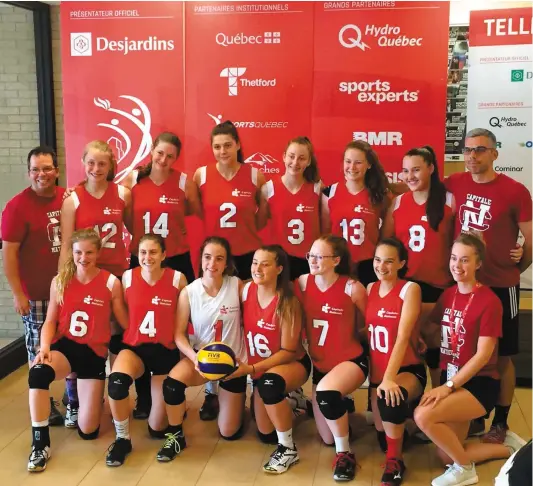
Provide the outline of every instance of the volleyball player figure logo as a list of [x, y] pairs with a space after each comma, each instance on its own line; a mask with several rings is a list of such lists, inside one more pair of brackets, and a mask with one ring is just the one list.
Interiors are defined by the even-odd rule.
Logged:
[[[115, 178], [115, 183], [120, 183], [150, 152], [152, 144], [151, 129], [151, 114], [147, 105], [141, 100], [133, 96], [125, 95], [120, 95], [119, 98], [132, 102], [134, 107], [127, 111], [121, 109], [113, 108], [108, 99], [94, 98], [94, 104], [108, 112], [118, 115], [107, 122], [98, 123], [97, 126], [108, 128], [115, 133], [106, 140], [115, 149], [117, 157], [118, 172]], [[135, 130], [140, 132], [140, 137], [132, 135], [135, 133], [128, 129], [129, 133], [126, 130], [125, 126], [131, 125]]]

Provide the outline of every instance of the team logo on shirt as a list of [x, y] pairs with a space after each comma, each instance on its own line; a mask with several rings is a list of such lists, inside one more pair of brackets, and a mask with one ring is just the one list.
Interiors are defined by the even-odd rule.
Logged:
[[338, 315], [342, 315], [345, 309], [332, 307], [327, 303], [323, 305], [322, 306], [322, 311], [327, 314]]
[[52, 253], [57, 253], [60, 251], [61, 243], [60, 222], [59, 218], [60, 218], [61, 211], [56, 211], [48, 212], [47, 215], [49, 222], [47, 226], [47, 232], [49, 240], [52, 245], [51, 249]]
[[397, 319], [400, 315], [400, 313], [395, 311], [390, 311], [384, 308], [380, 308], [377, 313], [378, 317], [383, 318]]
[[299, 212], [314, 212], [315, 210], [315, 206], [309, 206], [301, 204], [298, 204], [296, 208], [296, 211]]
[[450, 320], [451, 308], [446, 308], [442, 319], [441, 332], [441, 351], [443, 354], [459, 358], [460, 350], [464, 343], [464, 338], [466, 334], [466, 330], [462, 323], [462, 311], [454, 310], [454, 327], [459, 325], [458, 331], [458, 335], [457, 353], [453, 353], [451, 342], [451, 326], [444, 324], [452, 322]]
[[97, 306], [102, 307], [104, 306], [104, 301], [97, 299], [93, 298], [92, 296], [88, 295], [83, 300], [83, 301], [85, 304]]
[[122, 213], [123, 212], [119, 209], [118, 209], [106, 207], [103, 210], [103, 214], [106, 215], [121, 215]]
[[248, 191], [242, 191], [238, 189], [234, 189], [231, 194], [235, 197], [252, 197], [252, 193]]
[[219, 313], [222, 315], [226, 315], [230, 313], [234, 313], [238, 311], [239, 310], [239, 306], [233, 306], [227, 307], [229, 306], [222, 305], [219, 310]]
[[258, 321], [257, 322], [257, 326], [262, 329], [269, 330], [275, 330], [276, 326], [272, 323], [265, 322], [262, 318]]
[[490, 211], [492, 200], [487, 198], [482, 197], [471, 194], [467, 194], [467, 199], [465, 203], [460, 206], [459, 215], [461, 223], [461, 231], [467, 231], [471, 230], [480, 231], [486, 231], [490, 226], [490, 222], [492, 218]]
[[179, 198], [170, 198], [165, 195], [163, 195], [159, 198], [159, 202], [163, 204], [179, 204], [180, 201]]
[[167, 299], [163, 299], [157, 296], [156, 296], [151, 299], [152, 304], [153, 304], [157, 306], [161, 305], [164, 306], [170, 306], [172, 305], [172, 301]]

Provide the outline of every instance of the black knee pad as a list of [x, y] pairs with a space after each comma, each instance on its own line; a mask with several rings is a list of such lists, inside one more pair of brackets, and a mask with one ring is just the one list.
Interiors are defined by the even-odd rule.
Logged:
[[239, 428], [233, 435], [229, 436], [225, 436], [221, 434], [220, 434], [223, 439], [228, 441], [232, 441], [237, 440], [241, 438], [244, 432], [244, 423], [241, 423], [240, 427]]
[[257, 384], [259, 394], [266, 406], [267, 405], [274, 405], [281, 402], [285, 399], [285, 395], [286, 383], [283, 377], [274, 373], [266, 373], [260, 377]]
[[440, 348], [428, 348], [426, 351], [425, 357], [425, 361], [429, 369], [437, 369], [439, 368], [440, 360]]
[[148, 432], [151, 437], [157, 439], [164, 439], [167, 432], [167, 428], [164, 429], [159, 431], [157, 430], [152, 429], [148, 423], [147, 428], [148, 426]]
[[316, 400], [320, 410], [324, 417], [329, 420], [336, 420], [343, 416], [346, 412], [346, 405], [340, 392], [336, 391], [329, 390], [325, 391], [316, 391]]
[[377, 440], [380, 448], [383, 453], [387, 453], [388, 445], [386, 439], [386, 433], [383, 431], [376, 430]]
[[46, 364], [36, 364], [29, 370], [28, 383], [30, 389], [36, 389], [49, 390], [50, 384], [54, 381], [55, 377], [55, 371], [50, 365]]
[[85, 433], [81, 430], [79, 426], [78, 427], [78, 433], [80, 437], [84, 440], [95, 440], [98, 436], [100, 427], [99, 427], [94, 431], [90, 433]]
[[407, 390], [403, 387], [399, 387], [404, 398], [400, 403], [394, 407], [390, 406], [387, 406], [385, 398], [377, 398], [377, 403], [381, 418], [382, 421], [392, 423], [398, 425], [403, 424], [407, 418], [409, 414], [408, 395]]
[[133, 382], [133, 379], [128, 375], [124, 373], [118, 372], [112, 372], [109, 377], [108, 382], [108, 395], [110, 399], [117, 400], [121, 400], [125, 399], [129, 397], [129, 389]]
[[183, 383], [168, 376], [163, 382], [163, 395], [165, 403], [169, 405], [178, 405], [182, 404], [185, 400], [185, 395], [186, 385]]
[[262, 433], [258, 430], [257, 433], [259, 440], [263, 443], [271, 445], [277, 445], [278, 443], [278, 438], [276, 430], [270, 433], [266, 434]]

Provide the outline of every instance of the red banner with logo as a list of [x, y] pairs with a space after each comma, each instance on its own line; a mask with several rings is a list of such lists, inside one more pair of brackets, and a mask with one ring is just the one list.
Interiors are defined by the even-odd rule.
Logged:
[[441, 170], [443, 169], [446, 103], [447, 50], [449, 15], [449, 2], [369, 2], [386, 6], [373, 6], [366, 2], [319, 2], [315, 9], [314, 90], [312, 121], [312, 137], [317, 153], [323, 180], [328, 184], [342, 176], [342, 157], [344, 145], [355, 139], [365, 140], [375, 147], [390, 180], [396, 182], [401, 168], [403, 154], [411, 148], [430, 144], [436, 152]]
[[313, 2], [263, 2], [259, 3], [231, 2], [187, 2], [185, 6], [186, 36], [185, 46], [186, 50], [186, 122], [185, 131], [187, 147], [186, 165], [188, 170], [214, 162], [210, 146], [210, 132], [216, 124], [229, 119], [238, 127], [245, 161], [261, 169], [268, 176], [284, 172], [282, 157], [287, 141], [298, 135], [309, 135], [311, 130], [311, 107], [313, 83]]
[[531, 45], [532, 41], [532, 8], [513, 8], [507, 9], [472, 11], [470, 14], [470, 30], [469, 43], [471, 47], [484, 46], [492, 46], [515, 45], [527, 44]]
[[183, 31], [183, 4], [179, 2], [61, 2], [62, 80], [68, 185], [74, 184], [83, 178], [83, 169], [80, 161], [84, 147], [90, 140], [99, 139], [108, 141], [114, 149], [118, 163], [117, 183], [136, 165], [148, 159], [153, 138], [163, 131], [172, 131], [182, 137], [184, 132]]

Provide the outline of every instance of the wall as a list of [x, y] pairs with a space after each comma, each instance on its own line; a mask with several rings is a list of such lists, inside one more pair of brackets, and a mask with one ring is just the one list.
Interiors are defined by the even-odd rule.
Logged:
[[[27, 186], [27, 172], [26, 157], [29, 150], [39, 144], [39, 131], [33, 21], [33, 14], [26, 10], [0, 4], [0, 210], [4, 207], [6, 202]], [[0, 254], [0, 338], [9, 337], [18, 337], [22, 335], [22, 322], [13, 309], [11, 293], [3, 272], [2, 258]]]

